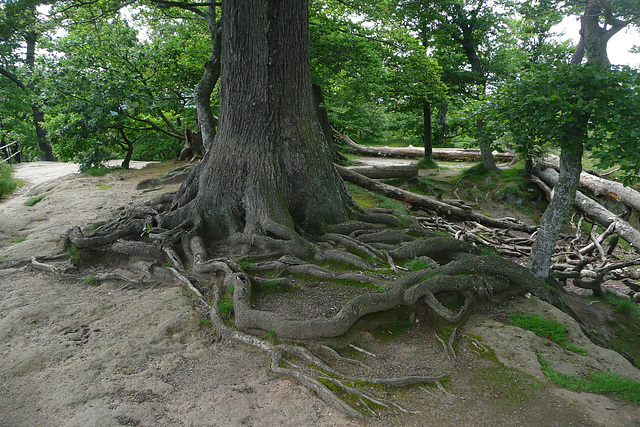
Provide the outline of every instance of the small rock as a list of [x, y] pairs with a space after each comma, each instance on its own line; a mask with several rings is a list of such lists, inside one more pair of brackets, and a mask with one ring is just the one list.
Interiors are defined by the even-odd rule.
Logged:
[[633, 300], [636, 302], [640, 302], [640, 292], [638, 292], [633, 295]]

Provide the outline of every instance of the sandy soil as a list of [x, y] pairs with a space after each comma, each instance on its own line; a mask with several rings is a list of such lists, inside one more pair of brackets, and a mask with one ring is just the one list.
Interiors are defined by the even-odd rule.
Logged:
[[[217, 339], [177, 282], [134, 288], [114, 281], [92, 286], [27, 267], [0, 270], [0, 408], [1, 426], [183, 426], [362, 425], [345, 417], [292, 380], [269, 373], [266, 353]], [[534, 309], [529, 300], [516, 300], [480, 311], [464, 326], [454, 359], [436, 338], [435, 331], [441, 329], [422, 311], [395, 313], [389, 319], [364, 321], [346, 336], [330, 344], [339, 349], [353, 343], [376, 355], [350, 354], [366, 363], [373, 374], [450, 374], [443, 390], [428, 385], [380, 392], [413, 412], [379, 408], [368, 425], [472, 425], [483, 426], [506, 425], [602, 425], [640, 425], [637, 406], [600, 396], [556, 389], [543, 378], [533, 352], [544, 347], [546, 357], [557, 362], [555, 366], [570, 371], [604, 366], [640, 380], [640, 372], [615, 354], [589, 347], [591, 357], [581, 361], [523, 331], [500, 323], [506, 311]], [[9, 200], [0, 201], [0, 260], [6, 261], [59, 251], [65, 231], [75, 224], [83, 225], [110, 218], [123, 207], [171, 189], [145, 192], [134, 189], [139, 180], [159, 176], [173, 165], [154, 165], [138, 171], [118, 171], [100, 178], [74, 173], [73, 165], [55, 166], [63, 176], [49, 181], [51, 168], [38, 169], [35, 165], [29, 169], [39, 176], [30, 179], [25, 168], [17, 172], [32, 182]], [[479, 352], [469, 335], [479, 338], [494, 350], [498, 361]], [[33, 207], [23, 205], [29, 197], [47, 195]], [[575, 339], [591, 345], [574, 323]], [[101, 270], [120, 271], [121, 264], [106, 264]], [[564, 316], [556, 310], [553, 316]]]

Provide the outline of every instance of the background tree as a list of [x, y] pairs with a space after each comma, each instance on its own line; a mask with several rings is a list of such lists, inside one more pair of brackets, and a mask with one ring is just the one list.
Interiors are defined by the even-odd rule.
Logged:
[[[496, 109], [524, 153], [529, 157], [535, 155], [547, 140], [561, 149], [559, 181], [554, 190], [554, 197], [542, 217], [540, 229], [529, 260], [529, 267], [536, 276], [545, 279], [549, 278], [552, 252], [574, 196], [582, 167], [582, 158], [585, 150], [601, 161], [602, 166], [611, 166], [618, 161], [630, 177], [637, 173], [640, 159], [636, 154], [639, 136], [632, 123], [638, 121], [638, 82], [637, 73], [624, 69], [610, 70], [606, 52], [606, 41], [611, 37], [606, 28], [616, 33], [622, 23], [630, 24], [636, 21], [639, 9], [629, 8], [629, 4], [624, 3], [616, 16], [613, 2], [589, 0], [586, 4], [581, 21], [581, 42], [571, 60], [571, 64], [536, 69], [507, 86], [498, 98]], [[587, 53], [587, 66], [580, 65], [583, 51]]]
[[[69, 27], [67, 35], [57, 40], [49, 79], [47, 125], [51, 132], [55, 150], [62, 159], [84, 157], [83, 168], [100, 164], [109, 154], [107, 148], [117, 147], [126, 155], [122, 166], [127, 168], [135, 146], [145, 145], [147, 157], [158, 159], [177, 157], [184, 140], [183, 122], [194, 122], [193, 110], [185, 107], [193, 106], [191, 90], [198, 78], [199, 66], [194, 65], [195, 55], [192, 49], [199, 47], [201, 53], [203, 44], [194, 43], [199, 39], [182, 30], [182, 38], [176, 33], [178, 27], [164, 29], [156, 27], [149, 30], [146, 40], [138, 40], [138, 33], [129, 26], [126, 20], [119, 17]], [[91, 17], [92, 11], [82, 11]], [[194, 56], [184, 55], [185, 50]]]
[[[8, 102], [19, 104], [26, 100], [30, 105], [33, 124], [38, 145], [43, 160], [55, 160], [44, 126], [44, 115], [42, 111], [37, 85], [38, 79], [38, 71], [36, 63], [36, 47], [44, 29], [40, 28], [40, 17], [35, 7], [48, 3], [43, 0], [10, 0], [0, 4], [0, 58], [0, 78], [5, 80], [4, 87], [9, 81], [20, 91], [6, 91], [6, 95], [12, 95]], [[23, 137], [28, 135], [22, 133]]]
[[429, 57], [425, 47], [417, 44], [413, 39], [413, 46], [408, 46], [408, 50], [398, 52], [387, 61], [386, 96], [390, 110], [405, 112], [410, 112], [421, 117], [419, 129], [416, 133], [421, 134], [425, 150], [424, 158], [420, 163], [428, 166], [433, 165], [432, 154], [433, 143], [432, 138], [432, 104], [441, 105], [444, 101], [446, 88], [440, 79], [441, 69], [435, 59]]

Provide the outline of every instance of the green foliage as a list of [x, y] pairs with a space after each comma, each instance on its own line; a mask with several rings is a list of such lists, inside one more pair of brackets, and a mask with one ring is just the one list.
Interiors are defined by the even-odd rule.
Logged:
[[558, 343], [563, 343], [566, 339], [568, 330], [566, 325], [556, 321], [546, 319], [538, 315], [534, 314], [527, 315], [518, 313], [513, 313], [509, 315], [509, 317], [512, 324], [523, 329], [529, 330], [539, 335]]
[[554, 370], [546, 360], [540, 359], [541, 369], [547, 378], [563, 387], [576, 391], [603, 394], [610, 394], [614, 396], [623, 398], [633, 403], [640, 404], [640, 382], [632, 380], [615, 373], [609, 372], [595, 372], [591, 373], [587, 376], [571, 375], [562, 374]]
[[75, 264], [82, 260], [83, 256], [84, 256], [83, 252], [75, 246], [71, 245], [66, 248], [65, 251], [68, 255], [71, 262]]
[[277, 333], [273, 329], [269, 329], [266, 333], [261, 336], [261, 338], [271, 342], [273, 343], [276, 341], [277, 337]]
[[0, 199], [4, 198], [7, 195], [11, 194], [18, 186], [18, 182], [13, 177], [13, 170], [11, 166], [6, 163], [2, 163], [4, 164], [0, 164]]
[[568, 330], [567, 326], [557, 321], [547, 319], [535, 314], [527, 314], [513, 313], [508, 316], [512, 324], [521, 328], [531, 331], [540, 336], [544, 337], [561, 345], [569, 350], [579, 354], [586, 355], [586, 350], [572, 344], [566, 342], [567, 338]]
[[99, 190], [106, 190], [114, 186], [112, 185], [114, 184], [107, 184], [100, 182], [95, 183], [97, 184]]
[[[136, 16], [136, 24], [121, 18], [92, 21], [92, 25], [78, 25], [68, 28], [65, 35], [57, 39], [50, 49], [57, 51], [51, 59], [51, 69], [47, 76], [48, 90], [45, 97], [48, 129], [57, 155], [62, 159], [72, 159], [81, 163], [81, 170], [102, 165], [105, 159], [121, 157], [128, 152], [135, 153], [134, 158], [157, 159], [175, 158], [183, 145], [184, 123], [195, 125], [195, 112], [190, 94], [202, 74], [201, 65], [206, 59], [210, 46], [201, 20], [184, 20], [180, 26], [157, 19], [148, 9], [140, 9]], [[79, 14], [92, 14], [89, 6], [73, 11]], [[144, 38], [139, 36], [136, 26], [144, 26], [147, 30]]]
[[35, 205], [45, 198], [46, 196], [46, 194], [41, 194], [43, 195], [36, 196], [31, 198], [24, 203], [25, 206], [31, 207]]

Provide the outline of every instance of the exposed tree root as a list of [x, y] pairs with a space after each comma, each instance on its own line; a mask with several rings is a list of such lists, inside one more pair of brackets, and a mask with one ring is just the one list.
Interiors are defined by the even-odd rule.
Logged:
[[[487, 255], [481, 256], [478, 245], [518, 254], [526, 254], [530, 236], [513, 235], [509, 229], [499, 231], [471, 220], [461, 226], [436, 217], [409, 221], [398, 219], [392, 211], [381, 209], [358, 213], [353, 220], [330, 226], [327, 234], [305, 237], [298, 231], [267, 219], [261, 219], [262, 229], [257, 232], [237, 232], [231, 235], [222, 250], [206, 242], [207, 235], [197, 217], [181, 218], [174, 210], [169, 212], [170, 198], [163, 195], [141, 207], [123, 212], [121, 216], [86, 235], [77, 227], [68, 232], [68, 242], [80, 250], [110, 252], [159, 261], [178, 280], [194, 294], [202, 307], [206, 307], [217, 332], [223, 337], [259, 348], [270, 354], [274, 372], [294, 377], [329, 403], [355, 417], [364, 417], [363, 413], [346, 403], [335, 391], [349, 395], [371, 414], [377, 405], [405, 412], [405, 409], [364, 389], [361, 384], [399, 386], [440, 381], [441, 376], [413, 376], [384, 379], [351, 378], [338, 372], [301, 345], [275, 344], [247, 332], [256, 330], [267, 331], [281, 339], [304, 340], [318, 353], [336, 362], [363, 365], [360, 361], [344, 357], [331, 348], [313, 343], [313, 339], [339, 336], [345, 333], [363, 316], [405, 306], [425, 303], [433, 314], [452, 322], [460, 322], [477, 300], [489, 300], [516, 293], [532, 293], [547, 301], [558, 302], [558, 294], [547, 289], [524, 268], [503, 258]], [[267, 288], [296, 292], [296, 285], [290, 274], [303, 281], [334, 282], [346, 281], [365, 284], [336, 311], [312, 318], [284, 317], [279, 312], [256, 308], [252, 296]], [[232, 288], [233, 308], [232, 325], [227, 324], [217, 308], [223, 286], [228, 294]], [[118, 280], [130, 284], [145, 283], [149, 278], [132, 279], [117, 273], [97, 273], [95, 280]], [[462, 307], [452, 312], [441, 300], [444, 295], [456, 295]], [[406, 273], [410, 260], [428, 260], [425, 269]], [[442, 341], [445, 351], [455, 357], [456, 329], [447, 342]], [[38, 260], [28, 260], [34, 267], [48, 269]], [[369, 352], [357, 348], [366, 357], [376, 357]], [[456, 237], [442, 237], [443, 229]], [[61, 270], [49, 269], [53, 274], [61, 274]], [[165, 212], [174, 216], [167, 222]], [[229, 247], [236, 249], [230, 255]]]

